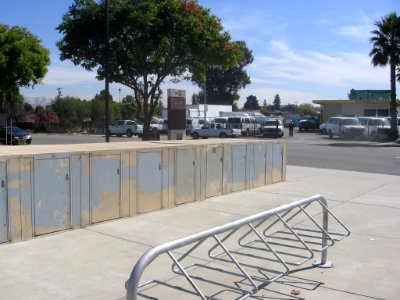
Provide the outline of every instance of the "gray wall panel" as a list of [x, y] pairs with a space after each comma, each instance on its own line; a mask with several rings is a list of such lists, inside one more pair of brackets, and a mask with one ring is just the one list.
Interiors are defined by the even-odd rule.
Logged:
[[281, 181], [282, 180], [283, 160], [283, 145], [281, 144], [273, 144], [272, 166], [272, 183], [276, 183]]
[[267, 168], [266, 159], [266, 154], [267, 148], [265, 144], [254, 144], [249, 146], [251, 146], [251, 149], [252, 157], [250, 164], [251, 170], [250, 174], [251, 178], [251, 187], [257, 187], [262, 186], [265, 184], [266, 178], [266, 172]]
[[69, 158], [56, 158], [52, 159], [40, 159], [34, 160], [34, 216], [34, 234], [39, 235], [67, 229], [71, 227], [71, 204], [70, 169], [70, 162]]
[[162, 153], [161, 151], [159, 152], [142, 152], [138, 154], [138, 207], [139, 213], [160, 209], [162, 208], [162, 161], [161, 157]]
[[206, 174], [205, 178], [206, 182], [206, 198], [222, 194], [223, 172], [223, 146], [219, 145], [217, 146], [213, 146], [207, 147], [206, 154]]
[[0, 243], [8, 241], [8, 230], [9, 226], [8, 219], [8, 201], [7, 192], [6, 185], [7, 187], [6, 174], [6, 163], [0, 163]]
[[120, 189], [121, 191], [121, 156], [118, 154], [110, 154], [106, 155], [96, 155], [92, 156], [91, 194], [91, 223], [94, 223], [119, 218], [121, 215], [120, 209], [121, 201]]
[[241, 144], [237, 145], [231, 145], [231, 192], [243, 190], [246, 188], [246, 166], [247, 152], [247, 148], [246, 144]]
[[181, 204], [195, 201], [195, 180], [196, 166], [195, 162], [196, 156], [195, 149], [193, 148], [191, 149], [177, 149], [176, 152], [176, 204]]

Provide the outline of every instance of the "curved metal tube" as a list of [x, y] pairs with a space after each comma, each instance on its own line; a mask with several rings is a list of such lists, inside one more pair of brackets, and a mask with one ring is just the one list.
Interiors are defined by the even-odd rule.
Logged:
[[[329, 213], [327, 207], [327, 200], [321, 195], [315, 195], [311, 197], [299, 200], [295, 202], [272, 209], [216, 227], [206, 230], [172, 241], [160, 245], [146, 251], [138, 261], [134, 267], [128, 280], [125, 285], [127, 290], [126, 298], [129, 300], [133, 300], [137, 298], [140, 279], [146, 267], [154, 261], [159, 255], [190, 244], [198, 241], [203, 240], [218, 234], [229, 231], [255, 221], [264, 219], [270, 216], [316, 201], [321, 201], [323, 212], [323, 228], [326, 233], [328, 229], [328, 217]], [[321, 263], [325, 263], [327, 258], [327, 246], [321, 254]]]

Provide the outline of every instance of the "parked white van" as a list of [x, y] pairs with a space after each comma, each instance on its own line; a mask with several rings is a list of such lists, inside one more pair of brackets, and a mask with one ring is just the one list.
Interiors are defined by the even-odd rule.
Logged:
[[335, 135], [341, 138], [358, 137], [363, 137], [365, 134], [365, 128], [361, 124], [358, 118], [352, 117], [330, 117], [327, 123], [327, 132], [331, 140]]
[[381, 117], [360, 117], [357, 119], [359, 119], [361, 123], [365, 128], [365, 135], [373, 138], [379, 135], [380, 134], [388, 134], [390, 130], [390, 124], [387, 118]]
[[238, 117], [228, 117], [226, 127], [227, 128], [241, 129], [243, 137], [244, 136], [248, 136], [252, 134], [259, 134], [261, 130], [260, 128], [260, 124], [258, 123], [254, 117], [246, 116], [242, 116]]
[[227, 128], [227, 125], [228, 117], [218, 117], [214, 119], [213, 122], [219, 124], [221, 124], [219, 125], [223, 127], [221, 128]]

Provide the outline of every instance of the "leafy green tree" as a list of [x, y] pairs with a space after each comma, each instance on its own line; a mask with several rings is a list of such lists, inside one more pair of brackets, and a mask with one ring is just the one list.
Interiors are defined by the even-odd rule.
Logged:
[[273, 111], [273, 107], [272, 105], [268, 105], [266, 99], [264, 99], [263, 102], [263, 104], [261, 108], [260, 109], [260, 113], [261, 113], [267, 116], [268, 115]]
[[82, 130], [87, 122], [91, 120], [91, 101], [82, 100], [76, 97], [67, 96], [63, 97], [57, 96], [52, 102], [48, 109], [57, 113], [59, 120], [59, 124], [61, 127], [61, 129], [68, 130]]
[[234, 102], [232, 106], [232, 111], [239, 111], [239, 106], [238, 108], [237, 102]]
[[57, 97], [53, 100], [51, 105], [51, 109], [58, 114], [60, 126], [66, 129], [71, 129], [79, 124], [82, 121], [78, 118], [78, 114], [80, 107], [80, 99], [75, 97], [65, 96], [67, 97]]
[[41, 106], [42, 105], [38, 105], [35, 107], [35, 111], [36, 113], [45, 111], [46, 110], [45, 107]]
[[244, 105], [244, 109], [249, 110], [256, 110], [260, 109], [260, 105], [259, 105], [257, 97], [253, 95], [251, 95], [246, 98], [246, 101]]
[[348, 99], [351, 100], [357, 100], [357, 94], [355, 90], [353, 89], [352, 88], [348, 94]]
[[109, 55], [106, 55], [105, 26], [105, 17], [104, 0], [98, 2], [94, 0], [75, 0], [57, 28], [63, 36], [57, 44], [61, 53], [60, 60], [70, 60], [76, 65], [80, 65], [90, 71], [97, 70], [97, 79], [104, 79], [106, 62], [109, 62], [109, 76], [110, 82], [117, 82], [133, 89], [135, 101], [137, 102], [137, 115], [144, 123], [144, 137], [146, 138], [149, 132], [151, 119], [161, 99], [161, 92], [160, 85], [169, 75], [176, 79], [182, 79], [185, 74], [192, 74], [197, 78], [204, 78], [204, 66], [217, 65], [227, 66], [234, 65], [241, 55], [237, 44], [230, 42], [230, 35], [223, 30], [220, 20], [194, 0], [110, 0], [110, 26]]
[[[223, 66], [215, 65], [208, 67], [206, 71], [206, 90], [207, 104], [213, 104], [232, 105], [240, 98], [238, 91], [250, 83], [250, 78], [244, 68], [253, 62], [253, 56], [251, 51], [246, 46], [245, 42], [239, 41], [235, 42], [242, 53], [242, 57], [233, 67], [226, 69]], [[194, 78], [193, 82], [197, 84], [200, 88], [204, 89], [204, 81], [198, 78]], [[199, 93], [199, 102], [204, 104], [204, 93], [203, 92]]]
[[47, 66], [50, 64], [49, 51], [40, 44], [40, 40], [25, 28], [16, 26], [10, 27], [6, 25], [0, 24], [0, 105], [0, 109], [5, 110], [5, 101], [12, 103], [16, 101], [21, 102], [21, 96], [19, 93], [19, 88], [33, 86], [41, 82], [47, 72]]
[[131, 95], [127, 95], [127, 96], [123, 98], [120, 107], [120, 111], [122, 119], [134, 119], [137, 109], [137, 105], [135, 100], [133, 96]]
[[273, 101], [273, 108], [276, 112], [277, 111], [281, 110], [281, 100], [279, 94], [276, 94]]
[[24, 102], [23, 107], [24, 107], [24, 111], [28, 113], [34, 112], [34, 109], [32, 105], [28, 103]]
[[369, 55], [372, 59], [372, 63], [374, 67], [379, 66], [385, 66], [389, 64], [390, 68], [390, 80], [391, 90], [390, 97], [391, 99], [390, 104], [391, 124], [390, 135], [393, 139], [399, 137], [397, 126], [397, 114], [396, 91], [396, 66], [398, 66], [400, 62], [400, 18], [394, 11], [388, 15], [375, 23], [376, 29], [370, 32], [374, 35], [370, 38], [370, 42], [372, 43], [373, 47]]
[[[94, 98], [89, 102], [90, 104], [90, 117], [91, 121], [96, 122], [103, 122], [105, 117], [105, 106], [104, 102], [105, 96], [105, 90], [103, 90], [98, 94], [96, 94]], [[118, 104], [112, 100], [114, 99], [110, 93], [109, 97], [110, 109], [110, 116], [111, 120], [119, 119], [121, 118], [121, 114], [118, 108]]]
[[159, 103], [155, 111], [155, 116], [160, 117], [162, 116], [162, 112], [164, 108], [164, 105], [162, 101], [159, 101]]
[[281, 106], [282, 111], [293, 113], [296, 113], [294, 112], [298, 111], [298, 109], [297, 105], [293, 104], [290, 104], [289, 102], [289, 104]]
[[192, 104], [199, 104], [200, 102], [200, 98], [199, 94], [195, 93], [193, 93], [192, 96]]
[[[21, 117], [25, 115], [24, 113], [23, 104], [24, 103], [23, 96], [19, 93], [19, 89], [20, 88], [16, 87], [15, 88], [2, 91], [0, 91], [0, 102], [1, 106], [0, 111], [1, 112], [7, 113], [7, 118], [17, 122], [19, 122]], [[9, 121], [11, 120], [6, 120]]]
[[273, 105], [264, 105], [266, 106], [262, 106], [260, 109], [260, 113], [261, 113], [267, 116], [271, 114], [274, 111], [273, 106]]
[[295, 113], [302, 115], [310, 115], [317, 116], [318, 114], [317, 110], [316, 109], [312, 104], [308, 103], [302, 103], [304, 104], [299, 104], [296, 109]]

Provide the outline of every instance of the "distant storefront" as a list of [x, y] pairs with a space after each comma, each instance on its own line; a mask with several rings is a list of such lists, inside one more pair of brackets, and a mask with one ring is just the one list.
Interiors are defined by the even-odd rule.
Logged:
[[[384, 90], [352, 90], [351, 95], [352, 100], [313, 100], [313, 103], [321, 105], [321, 111], [320, 122], [326, 122], [330, 117], [337, 116], [376, 116], [385, 117], [390, 116], [390, 91]], [[399, 99], [398, 101], [398, 105], [400, 105]]]

